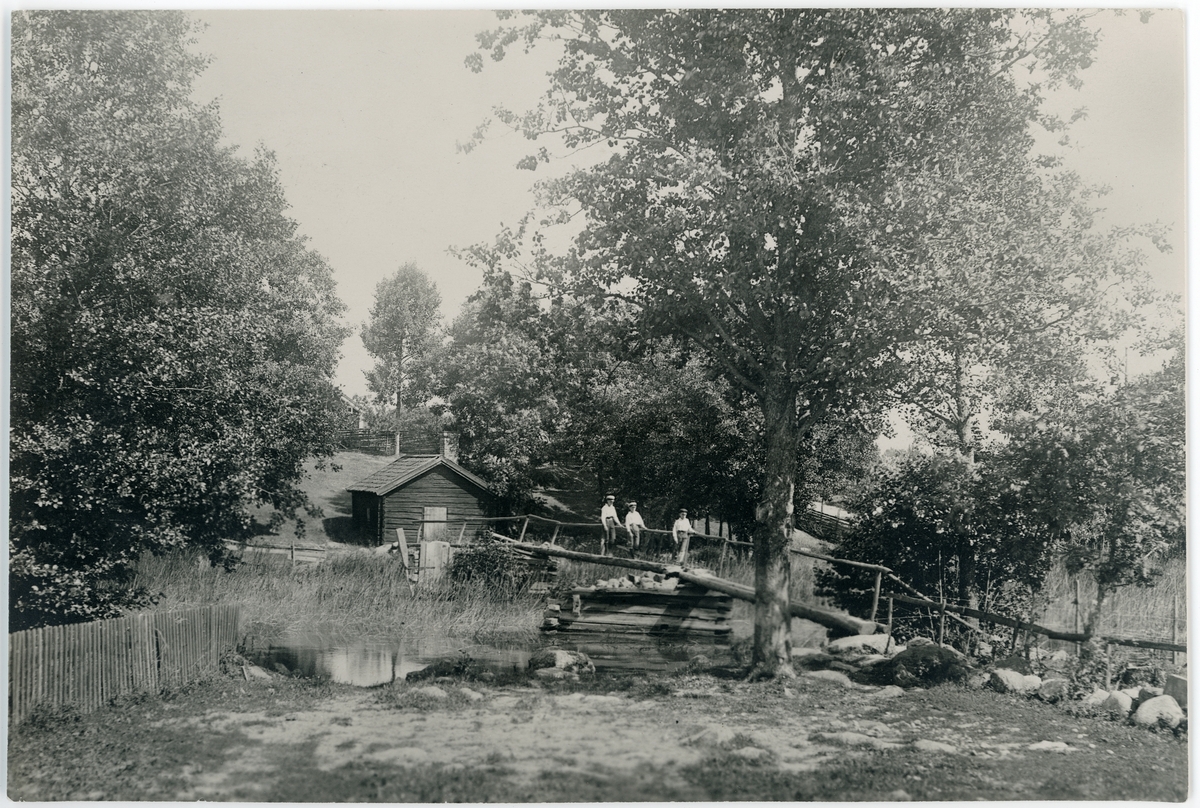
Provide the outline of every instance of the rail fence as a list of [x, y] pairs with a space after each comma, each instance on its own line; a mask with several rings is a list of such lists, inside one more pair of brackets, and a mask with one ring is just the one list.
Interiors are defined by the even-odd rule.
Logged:
[[9, 635], [9, 719], [14, 724], [26, 718], [38, 704], [51, 707], [72, 706], [84, 713], [98, 708], [117, 696], [139, 692], [157, 692], [166, 687], [178, 686], [218, 669], [220, 654], [236, 648], [239, 638], [240, 609], [236, 606], [211, 606], [173, 611], [138, 614], [120, 618], [21, 631]]

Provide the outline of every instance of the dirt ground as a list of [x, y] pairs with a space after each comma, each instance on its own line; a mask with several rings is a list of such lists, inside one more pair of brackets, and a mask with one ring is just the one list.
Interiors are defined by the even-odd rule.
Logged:
[[357, 801], [500, 801], [829, 800], [1102, 799], [1185, 800], [1187, 793], [1187, 738], [1140, 729], [1100, 717], [1077, 716], [1059, 707], [951, 685], [926, 691], [870, 688], [804, 674], [793, 682], [750, 684], [703, 673], [652, 677], [598, 677], [578, 683], [529, 680], [502, 685], [453, 679], [366, 690], [285, 679], [262, 681], [215, 680], [163, 698], [135, 700], [85, 716], [42, 716], [10, 733], [8, 795], [16, 800], [107, 799], [326, 802]]

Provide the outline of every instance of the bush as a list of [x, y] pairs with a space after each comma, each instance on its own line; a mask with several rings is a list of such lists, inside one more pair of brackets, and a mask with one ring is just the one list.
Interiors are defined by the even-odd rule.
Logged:
[[454, 582], [482, 584], [494, 591], [511, 597], [526, 589], [534, 574], [524, 559], [500, 543], [488, 542], [458, 549], [448, 569], [449, 576]]

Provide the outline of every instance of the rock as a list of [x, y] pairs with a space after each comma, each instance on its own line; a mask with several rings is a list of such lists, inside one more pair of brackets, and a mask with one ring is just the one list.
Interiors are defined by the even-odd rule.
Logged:
[[1094, 707], [1100, 707], [1109, 696], [1109, 692], [1102, 689], [1096, 688], [1091, 694], [1085, 697], [1082, 701], [1083, 706]]
[[1067, 697], [1069, 689], [1069, 680], [1062, 678], [1049, 678], [1042, 681], [1041, 685], [1037, 690], [1038, 697], [1045, 701], [1052, 703], [1059, 701]]
[[698, 745], [709, 744], [717, 746], [730, 743], [738, 733], [733, 729], [725, 725], [713, 724], [704, 728], [698, 732], [684, 739], [683, 744], [688, 745]]
[[[1041, 684], [1040, 678], [1031, 675], [1027, 676], [1007, 668], [992, 670], [988, 685], [999, 693], [1025, 693], [1038, 688]], [[1036, 679], [1036, 684], [1032, 681]]]
[[1141, 687], [1138, 695], [1133, 702], [1132, 709], [1135, 713], [1139, 707], [1144, 703], [1156, 697], [1163, 695], [1163, 689], [1159, 687], [1147, 686]]
[[1139, 706], [1133, 716], [1133, 721], [1142, 726], [1154, 726], [1161, 723], [1173, 729], [1178, 726], [1185, 716], [1182, 709], [1173, 697], [1166, 695], [1161, 695], [1149, 699]]
[[887, 661], [890, 657], [880, 654], [872, 654], [859, 659], [855, 660], [855, 665], [860, 669], [867, 668]]
[[854, 680], [867, 684], [884, 685], [894, 684], [903, 687], [921, 686], [926, 687], [945, 682], [965, 680], [971, 671], [968, 665], [955, 653], [930, 643], [919, 643], [914, 646], [911, 642], [905, 650], [886, 662], [874, 665], [854, 675]]
[[1132, 699], [1128, 694], [1118, 691], [1113, 691], [1109, 693], [1108, 697], [1100, 706], [1103, 711], [1118, 713], [1123, 716], [1128, 715], [1132, 707]]
[[831, 670], [818, 670], [816, 671], [810, 671], [805, 674], [807, 677], [829, 681], [842, 686], [849, 687], [852, 683], [849, 677], [843, 672]]
[[448, 693], [443, 689], [435, 685], [420, 686], [409, 691], [416, 695], [434, 699], [441, 700], [448, 698]]
[[887, 750], [900, 748], [900, 744], [857, 732], [849, 731], [817, 733], [816, 737], [848, 746], [869, 746], [882, 750]]
[[1069, 744], [1061, 741], [1051, 741], [1047, 740], [1029, 744], [1026, 748], [1031, 751], [1049, 751], [1066, 753], [1072, 749]]
[[534, 675], [543, 680], [566, 680], [579, 681], [579, 674], [573, 671], [569, 671], [561, 668], [548, 667], [546, 668], [540, 668], [534, 671]]
[[976, 690], [985, 688], [988, 684], [991, 677], [989, 672], [978, 672], [978, 673], [971, 675], [967, 681], [967, 685], [971, 688]]
[[957, 748], [949, 744], [931, 740], [919, 739], [913, 743], [913, 747], [919, 751], [935, 753], [957, 753]]
[[917, 637], [908, 641], [907, 645], [911, 648], [936, 645], [936, 643], [931, 639], [923, 637]]
[[831, 654], [841, 654], [849, 652], [861, 652], [877, 654], [885, 654], [885, 648], [895, 648], [895, 643], [888, 634], [875, 634], [873, 635], [858, 635], [840, 638], [829, 642], [826, 646], [826, 650]]
[[476, 702], [483, 700], [485, 696], [477, 691], [466, 687], [459, 688], [461, 694], [466, 697], [469, 701]]
[[1166, 683], [1164, 689], [1164, 695], [1170, 695], [1183, 708], [1187, 708], [1188, 698], [1188, 685], [1186, 677], [1175, 674], [1169, 674], [1166, 679]]
[[769, 756], [769, 752], [765, 750], [751, 746], [745, 746], [732, 751], [730, 754], [737, 757], [747, 760], [759, 760]]
[[1142, 688], [1140, 686], [1136, 687], [1124, 688], [1119, 691], [1129, 696], [1132, 702], [1136, 702], [1141, 695]]
[[990, 659], [993, 655], [993, 646], [986, 642], [980, 641], [976, 647], [976, 655], [981, 659], [985, 660]]
[[994, 663], [994, 668], [1001, 669], [1013, 670], [1024, 675], [1033, 674], [1032, 669], [1028, 661], [1017, 655], [1012, 655], [999, 660]]
[[887, 794], [886, 797], [887, 801], [898, 802], [905, 801], [903, 802], [911, 801], [912, 797], [904, 789], [895, 789]]
[[529, 670], [537, 671], [542, 669], [555, 668], [574, 673], [595, 673], [595, 667], [587, 655], [580, 652], [574, 652], [556, 648], [543, 648], [531, 655], [527, 665]]
[[272, 678], [268, 672], [256, 665], [247, 663], [243, 668], [244, 677], [248, 680], [251, 679], [264, 679], [268, 680]]
[[887, 699], [899, 697], [904, 695], [904, 689], [895, 685], [888, 685], [875, 692], [868, 694], [867, 698], [876, 699]]
[[1043, 660], [1044, 667], [1057, 672], [1063, 672], [1069, 670], [1072, 666], [1072, 656], [1065, 650], [1057, 650]]
[[793, 653], [793, 667], [799, 670], [811, 671], [824, 670], [840, 670], [847, 672], [854, 670], [853, 666], [848, 665], [832, 656], [821, 652], [815, 652], [798, 657]]

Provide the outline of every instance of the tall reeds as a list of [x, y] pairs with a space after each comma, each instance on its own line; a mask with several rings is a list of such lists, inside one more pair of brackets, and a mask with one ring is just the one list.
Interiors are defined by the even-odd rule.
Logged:
[[294, 567], [284, 558], [263, 556], [244, 562], [231, 572], [204, 566], [196, 555], [186, 554], [142, 558], [135, 583], [161, 595], [160, 608], [233, 603], [242, 606], [243, 630], [256, 642], [296, 632], [331, 631], [358, 636], [447, 636], [480, 641], [536, 638], [542, 607], [540, 599], [526, 592], [503, 596], [480, 584], [454, 582], [445, 577], [434, 583], [411, 584], [396, 559], [357, 553], [334, 556], [322, 564]]

